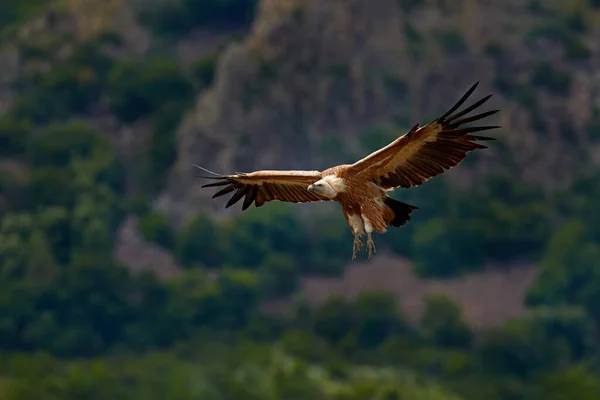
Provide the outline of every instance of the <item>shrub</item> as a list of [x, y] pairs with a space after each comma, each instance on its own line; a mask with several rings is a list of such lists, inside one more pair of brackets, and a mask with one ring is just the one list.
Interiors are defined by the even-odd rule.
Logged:
[[555, 309], [541, 308], [533, 311], [529, 317], [509, 321], [493, 332], [481, 342], [480, 351], [486, 369], [518, 377], [522, 379], [530, 378], [534, 374], [552, 371], [564, 365], [580, 360], [585, 351], [589, 351], [595, 332], [592, 322], [582, 311], [575, 308], [561, 308]]
[[563, 22], [567, 29], [569, 29], [571, 32], [582, 33], [586, 32], [588, 28], [584, 17], [581, 11], [577, 11], [570, 13], [563, 17]]
[[446, 54], [451, 55], [462, 54], [466, 52], [468, 48], [466, 43], [460, 31], [454, 30], [449, 30], [447, 31], [442, 31], [437, 33], [437, 38], [442, 48]]
[[168, 2], [156, 7], [144, 10], [141, 15], [141, 19], [157, 33], [168, 36], [180, 35], [198, 27], [247, 26], [253, 19], [257, 0], [183, 0], [179, 2]]
[[571, 37], [564, 42], [565, 51], [565, 55], [568, 60], [576, 61], [577, 60], [586, 60], [591, 56], [591, 52], [581, 38], [577, 37]]
[[536, 67], [531, 76], [531, 85], [538, 87], [543, 87], [547, 89], [552, 93], [558, 95], [565, 95], [569, 92], [571, 84], [571, 77], [565, 72], [560, 71], [556, 69], [548, 62], [542, 62]]
[[252, 314], [254, 314], [259, 301], [261, 297], [260, 288], [260, 278], [256, 272], [248, 270], [224, 268], [220, 272], [217, 284], [221, 293], [221, 297], [218, 303], [221, 308], [221, 312], [218, 318], [217, 326], [221, 328], [232, 329], [238, 329], [245, 326]]
[[422, 221], [415, 231], [412, 241], [412, 251], [416, 272], [423, 276], [447, 277], [483, 267], [484, 259], [485, 240], [477, 226], [471, 221], [465, 220], [445, 220], [438, 218], [433, 218], [427, 221]]
[[224, 237], [229, 237], [224, 250], [227, 256], [225, 262], [230, 265], [237, 267], [259, 268], [267, 255], [274, 251], [287, 253], [300, 263], [309, 257], [309, 238], [302, 223], [293, 212], [289, 204], [273, 202], [268, 207], [256, 208], [252, 207], [234, 220], [226, 221], [220, 227]]
[[140, 174], [141, 186], [149, 192], [154, 193], [162, 189], [168, 173], [169, 169], [176, 160], [177, 152], [177, 130], [185, 112], [187, 103], [172, 101], [162, 106], [156, 113], [152, 119], [151, 130], [151, 136], [147, 148], [141, 157]]
[[60, 169], [56, 167], [44, 167], [37, 168], [31, 172], [28, 184], [28, 189], [32, 208], [54, 206], [61, 206], [71, 209], [74, 205], [75, 199], [77, 192], [73, 176], [68, 170]]
[[359, 295], [354, 304], [355, 312], [357, 321], [356, 326], [356, 338], [358, 346], [365, 349], [379, 346], [387, 339], [394, 334], [408, 330], [408, 325], [397, 308], [397, 302], [395, 297], [391, 293], [370, 291], [372, 292], [363, 292]]
[[49, 126], [41, 132], [33, 137], [30, 150], [32, 161], [35, 166], [51, 166], [63, 168], [68, 166], [75, 157], [85, 159], [91, 157], [94, 151], [100, 149], [109, 149], [111, 146], [107, 138], [100, 135], [86, 124], [78, 122], [73, 122], [65, 124], [54, 124]]
[[356, 327], [356, 321], [357, 317], [351, 303], [339, 296], [332, 296], [324, 304], [320, 306], [314, 311], [313, 330], [316, 334], [331, 344], [335, 344], [339, 342], [345, 337], [350, 334], [352, 330]]
[[360, 141], [364, 150], [367, 154], [377, 150], [389, 144], [390, 143], [402, 134], [399, 130], [389, 126], [373, 126], [363, 130], [360, 136]]
[[528, 305], [579, 305], [585, 308], [589, 314], [595, 317], [600, 316], [600, 271], [596, 268], [598, 257], [600, 257], [600, 246], [592, 241], [584, 223], [580, 221], [575, 220], [566, 224], [555, 232], [548, 243], [539, 274], [529, 290], [527, 297]]
[[166, 59], [153, 59], [145, 66], [139, 63], [129, 62], [124, 62], [115, 66], [110, 73], [109, 78], [110, 87], [109, 92], [111, 109], [122, 122], [130, 123], [159, 109], [162, 105], [171, 101], [184, 103], [192, 99], [194, 91], [192, 84], [180, 71], [174, 61]]
[[206, 215], [199, 215], [186, 226], [178, 235], [175, 247], [175, 253], [178, 260], [182, 265], [188, 267], [197, 264], [203, 265], [209, 267], [216, 267], [221, 265], [223, 261], [223, 255], [220, 250], [218, 231], [214, 223]]
[[49, 72], [25, 78], [21, 85], [22, 94], [14, 109], [15, 114], [19, 117], [28, 118], [37, 123], [44, 123], [55, 120], [67, 120], [74, 114], [81, 114], [87, 112], [93, 104], [97, 102], [102, 92], [106, 88], [107, 72], [112, 64], [112, 60], [103, 54], [98, 44], [92, 42], [76, 48], [72, 56], [55, 64]]
[[52, 1], [50, 0], [3, 0], [0, 4], [0, 30], [18, 21], [23, 20], [38, 10], [42, 6]]
[[143, 237], [147, 240], [155, 243], [167, 249], [171, 249], [173, 247], [174, 239], [174, 233], [165, 216], [157, 212], [153, 212], [140, 218], [138, 223], [139, 229]]
[[421, 317], [421, 326], [425, 337], [437, 344], [441, 346], [463, 347], [470, 345], [472, 338], [472, 334], [466, 322], [462, 319], [461, 310], [449, 297], [440, 294], [430, 295], [425, 299], [426, 308]]
[[32, 128], [29, 121], [20, 119], [10, 116], [0, 118], [0, 157], [16, 157], [24, 155], [27, 149], [27, 143]]
[[[313, 234], [309, 233], [312, 237], [309, 254], [309, 259], [306, 263], [307, 267], [304, 271], [312, 274], [325, 275], [340, 275], [349, 261], [352, 249], [352, 235], [346, 222], [342, 215], [338, 214], [339, 211], [332, 207], [336, 212], [327, 212], [327, 210], [321, 210], [322, 213], [317, 216], [319, 223], [318, 231]], [[330, 205], [322, 205], [326, 207]]]
[[399, 0], [397, 1], [402, 10], [407, 13], [411, 12], [414, 8], [422, 4], [424, 2], [421, 0]]
[[495, 58], [499, 57], [504, 54], [504, 50], [502, 46], [501, 42], [500, 42], [496, 40], [491, 40], [487, 42], [486, 42], [484, 46], [484, 53], [489, 56]]
[[217, 55], [212, 55], [199, 58], [194, 64], [194, 76], [199, 83], [202, 88], [206, 88], [212, 85], [213, 80], [214, 80], [218, 57]]
[[300, 268], [294, 260], [289, 256], [283, 253], [272, 253], [265, 258], [259, 270], [264, 291], [264, 295], [268, 298], [275, 298], [287, 295], [292, 293], [297, 289], [299, 281]]

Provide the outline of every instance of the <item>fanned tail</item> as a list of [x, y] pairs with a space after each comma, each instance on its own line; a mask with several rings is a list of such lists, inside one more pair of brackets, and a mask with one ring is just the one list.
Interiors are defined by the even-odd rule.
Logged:
[[407, 223], [410, 219], [410, 215], [414, 210], [418, 209], [418, 207], [410, 205], [386, 196], [383, 201], [386, 206], [390, 207], [394, 214], [394, 218], [388, 224], [395, 227], [399, 227]]

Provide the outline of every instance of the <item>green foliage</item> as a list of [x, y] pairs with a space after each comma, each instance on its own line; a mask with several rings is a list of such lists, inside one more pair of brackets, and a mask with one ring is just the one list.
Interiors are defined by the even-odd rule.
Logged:
[[140, 157], [140, 182], [142, 187], [152, 194], [162, 189], [169, 169], [175, 161], [177, 156], [176, 141], [176, 133], [180, 122], [187, 107], [186, 103], [182, 102], [177, 99], [161, 106], [155, 113], [151, 120], [151, 135], [147, 145]]
[[186, 267], [193, 266], [197, 264], [201, 264], [208, 267], [214, 267], [219, 266], [222, 262], [222, 256], [219, 245], [220, 244], [218, 229], [209, 217], [205, 215], [199, 215], [186, 226], [179, 234], [176, 242], [175, 253], [179, 262]]
[[298, 262], [306, 258], [309, 247], [308, 238], [305, 228], [297, 216], [292, 213], [289, 204], [273, 202], [269, 204], [269, 209], [261, 208], [251, 208], [234, 220], [225, 221], [221, 226], [223, 236], [228, 238], [225, 248], [227, 255], [227, 263], [233, 266], [248, 267], [255, 268], [262, 263], [267, 255], [274, 251], [284, 251], [293, 257]]
[[391, 336], [397, 333], [404, 333], [409, 330], [407, 322], [400, 313], [396, 305], [397, 301], [393, 295], [385, 292], [367, 292], [363, 291], [354, 302], [356, 323], [355, 334], [356, 342], [359, 348], [368, 349], [373, 348], [378, 346]]
[[27, 145], [31, 128], [31, 124], [26, 120], [21, 120], [10, 116], [6, 116], [0, 119], [0, 157], [14, 156], [23, 156], [27, 150]]
[[338, 345], [347, 350], [358, 349], [370, 349], [378, 346], [394, 334], [408, 331], [408, 326], [396, 307], [396, 300], [390, 294], [381, 292], [363, 292], [353, 303], [338, 296], [330, 297], [328, 301], [314, 310], [313, 323], [313, 332], [331, 345]]
[[360, 136], [361, 143], [366, 154], [369, 154], [389, 144], [390, 143], [402, 134], [392, 127], [388, 126], [373, 126], [375, 127], [370, 127], [364, 130]]
[[238, 329], [245, 326], [249, 318], [251, 311], [255, 309], [261, 297], [260, 288], [260, 278], [256, 272], [248, 270], [226, 268], [221, 271], [217, 280], [222, 296], [218, 304], [220, 311], [219, 313], [217, 326], [228, 329]]
[[[306, 233], [311, 238], [310, 245], [309, 258], [306, 265], [306, 272], [322, 275], [340, 275], [347, 264], [349, 255], [352, 250], [352, 242], [352, 235], [344, 218], [338, 214], [340, 208], [332, 207], [328, 210], [326, 209], [314, 217], [320, 222], [314, 231]], [[329, 206], [324, 204], [325, 207]]]
[[560, 71], [555, 68], [548, 62], [541, 62], [532, 73], [531, 78], [531, 84], [536, 87], [542, 87], [557, 95], [566, 95], [570, 89], [571, 81], [570, 76], [565, 72]]
[[300, 269], [298, 264], [291, 257], [284, 253], [272, 253], [265, 258], [260, 268], [260, 274], [265, 294], [270, 297], [277, 298], [293, 293], [299, 286], [299, 277]]
[[437, 344], [441, 346], [451, 346], [462, 347], [470, 345], [472, 338], [472, 334], [466, 322], [462, 319], [461, 310], [451, 299], [444, 295], [430, 295], [425, 299], [426, 308], [421, 317], [421, 324], [424, 335]]
[[66, 124], [57, 124], [51, 125], [40, 133], [34, 136], [31, 145], [31, 160], [36, 167], [46, 166], [51, 167], [63, 168], [69, 165], [74, 158], [89, 158], [94, 150], [99, 149], [105, 150], [110, 145], [107, 138], [101, 136], [84, 123], [75, 122]]
[[30, 174], [28, 185], [30, 199], [34, 206], [42, 207], [55, 206], [63, 206], [69, 208], [73, 207], [76, 188], [74, 183], [72, 174], [59, 168], [53, 167], [44, 167], [37, 169]]
[[407, 50], [410, 55], [414, 57], [418, 57], [422, 55], [425, 51], [425, 46], [423, 46], [423, 39], [420, 33], [407, 21], [404, 25], [404, 33], [407, 43]]
[[73, 207], [77, 194], [77, 190], [83, 186], [92, 184], [105, 185], [112, 190], [120, 191], [123, 183], [120, 165], [115, 151], [108, 139], [91, 129], [85, 124], [75, 122], [73, 123], [51, 125], [35, 136], [29, 145], [29, 157], [34, 167], [30, 177], [29, 186], [33, 205], [44, 206], [52, 206], [57, 205], [69, 208]]
[[486, 42], [484, 46], [484, 53], [489, 56], [495, 58], [499, 57], [499, 56], [503, 55], [504, 52], [503, 47], [500, 41], [495, 40], [491, 40], [487, 42]]
[[105, 55], [100, 44], [91, 41], [78, 47], [68, 59], [55, 63], [48, 72], [39, 73], [23, 78], [19, 85], [22, 93], [13, 110], [14, 114], [19, 118], [26, 118], [36, 123], [47, 123], [53, 121], [66, 121], [74, 114], [81, 114], [87, 112], [98, 100], [107, 83], [107, 74], [113, 63], [112, 59]]
[[529, 0], [528, 3], [528, 10], [534, 13], [539, 13], [543, 11], [544, 11], [544, 9], [542, 5], [540, 0]]
[[40, 8], [54, 0], [5, 0], [0, 3], [0, 30], [25, 19], [36, 12]]
[[487, 254], [491, 257], [502, 260], [510, 257], [505, 250], [509, 247], [514, 252], [526, 256], [533, 256], [541, 252], [551, 233], [552, 223], [547, 216], [552, 212], [551, 207], [540, 188], [533, 185], [513, 184], [509, 175], [500, 175], [490, 176], [486, 183], [486, 196], [494, 200], [489, 202], [487, 210], [480, 210], [486, 214], [481, 215], [481, 220], [488, 218], [489, 223], [485, 225], [484, 233], [487, 244]]
[[315, 311], [314, 322], [314, 330], [316, 334], [324, 339], [329, 343], [338, 343], [354, 328], [355, 318], [352, 308], [351, 303], [340, 297], [335, 296], [329, 298], [329, 300]]
[[468, 47], [461, 32], [457, 30], [449, 30], [447, 31], [441, 31], [437, 33], [437, 38], [444, 52], [448, 55], [452, 55], [461, 54], [465, 53], [468, 49]]
[[139, 229], [143, 237], [148, 241], [153, 242], [167, 249], [171, 249], [174, 245], [175, 236], [173, 231], [166, 218], [163, 214], [157, 212], [153, 212], [141, 217], [138, 223]]
[[411, 12], [414, 8], [424, 3], [423, 2], [422, 0], [398, 0], [398, 3], [403, 11], [407, 13]]
[[596, 373], [592, 372], [584, 364], [577, 364], [560, 373], [552, 373], [544, 374], [538, 381], [540, 382], [539, 399], [557, 400], [571, 398], [575, 399], [590, 400], [597, 399], [600, 395], [600, 382]]
[[453, 226], [438, 218], [434, 218], [428, 221], [423, 221], [415, 231], [412, 244], [412, 254], [417, 272], [423, 276], [450, 276], [482, 266], [484, 260], [483, 243], [483, 238], [477, 231], [471, 230], [466, 224], [456, 221]]
[[591, 56], [591, 52], [582, 39], [576, 37], [572, 37], [564, 42], [565, 51], [565, 55], [567, 59], [572, 61], [587, 60]]
[[154, 112], [160, 109], [163, 104], [171, 102], [180, 102], [185, 104], [191, 100], [194, 92], [192, 82], [181, 73], [178, 66], [173, 60], [165, 59], [152, 59], [144, 64], [140, 62], [123, 62], [118, 64], [110, 71], [109, 80], [110, 86], [109, 90], [110, 106], [113, 113], [123, 122], [129, 123]]
[[0, 171], [0, 215], [5, 215], [6, 213], [22, 211], [27, 208], [29, 201], [28, 191], [24, 177], [14, 173], [2, 171]]
[[585, 224], [581, 221], [571, 221], [556, 231], [549, 242], [541, 266], [541, 270], [528, 295], [528, 302], [532, 305], [545, 304], [554, 306], [563, 304], [584, 306], [590, 314], [596, 318], [600, 317], [600, 284], [600, 271], [596, 268], [600, 254], [600, 245], [590, 240]]
[[585, 18], [581, 11], [575, 11], [564, 16], [564, 25], [570, 30], [577, 33], [583, 33], [587, 31], [587, 26]]
[[579, 34], [584, 33], [587, 29], [586, 21], [580, 12], [575, 12], [564, 17], [564, 20], [552, 21], [538, 25], [529, 31], [526, 37], [526, 42], [531, 45], [540, 38], [546, 39], [557, 42], [563, 46], [566, 59], [574, 61], [588, 59], [591, 53], [582, 39]]
[[158, 34], [169, 36], [185, 34], [195, 28], [227, 26], [247, 26], [252, 21], [257, 3], [256, 0], [183, 0], [176, 2], [168, 2], [155, 7], [149, 7], [141, 13], [141, 20]]
[[215, 72], [218, 59], [219, 58], [215, 55], [209, 56], [202, 57], [195, 61], [193, 68], [194, 76], [199, 83], [202, 88], [206, 88], [212, 85], [212, 83], [215, 77]]
[[565, 308], [551, 309], [542, 308], [533, 311], [530, 317], [509, 322], [494, 332], [490, 336], [481, 346], [481, 355], [486, 368], [521, 378], [526, 378], [539, 372], [550, 372], [557, 371], [563, 366], [573, 362], [578, 362], [586, 355], [594, 341], [595, 329], [592, 323], [584, 312], [579, 309]]
[[[6, 392], [11, 400], [30, 398], [50, 398], [55, 395], [65, 398], [81, 397], [93, 399], [133, 399], [142, 398], [150, 400], [168, 398], [187, 400], [202, 398], [255, 399], [292, 399], [305, 400], [318, 398], [323, 400], [378, 399], [408, 398], [418, 400], [461, 400], [440, 386], [431, 381], [421, 382], [411, 374], [400, 370], [377, 367], [350, 366], [343, 377], [338, 377], [324, 366], [308, 363], [300, 358], [289, 356], [278, 348], [256, 345], [237, 345], [230, 348], [215, 346], [212, 342], [195, 349], [194, 354], [182, 360], [166, 353], [154, 353], [139, 358], [125, 357], [107, 357], [63, 363], [49, 357], [37, 356], [27, 360], [21, 356], [14, 356], [5, 360], [14, 378], [9, 381]], [[29, 368], [24, 366], [29, 360]]]

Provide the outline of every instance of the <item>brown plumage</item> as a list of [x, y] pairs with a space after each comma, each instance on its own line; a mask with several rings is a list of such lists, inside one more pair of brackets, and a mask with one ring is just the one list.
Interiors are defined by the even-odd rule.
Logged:
[[341, 205], [343, 213], [355, 237], [354, 241], [353, 260], [362, 244], [360, 238], [366, 230], [369, 259], [375, 250], [371, 235], [373, 231], [384, 233], [388, 226], [403, 226], [410, 218], [410, 214], [418, 208], [393, 199], [385, 193], [397, 187], [408, 188], [420, 185], [427, 180], [459, 164], [471, 150], [488, 148], [478, 142], [496, 139], [472, 134], [477, 132], [493, 129], [500, 126], [464, 126], [499, 112], [494, 110], [468, 116], [467, 115], [485, 103], [492, 95], [487, 96], [461, 111], [454, 114], [473, 92], [479, 83], [475, 83], [453, 107], [440, 117], [422, 127], [417, 124], [407, 133], [386, 146], [351, 165], [340, 165], [321, 171], [275, 171], [267, 170], [214, 177], [217, 181], [202, 187], [223, 187], [212, 198], [235, 192], [225, 207], [229, 207], [243, 198], [242, 209], [247, 209], [253, 202], [257, 208], [272, 200], [292, 202], [336, 201]]

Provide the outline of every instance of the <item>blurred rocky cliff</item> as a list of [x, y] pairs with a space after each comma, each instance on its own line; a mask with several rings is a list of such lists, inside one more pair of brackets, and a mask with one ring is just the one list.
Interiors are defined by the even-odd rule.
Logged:
[[598, 98], [600, 79], [594, 67], [600, 62], [597, 38], [599, 13], [585, 5], [540, 2], [424, 1], [323, 1], [265, 0], [260, 2], [253, 25], [243, 40], [227, 47], [220, 55], [214, 84], [200, 95], [178, 130], [178, 155], [166, 189], [159, 202], [160, 208], [178, 220], [202, 209], [220, 212], [223, 207], [208, 200], [211, 194], [198, 189], [202, 182], [192, 164], [197, 164], [222, 173], [260, 169], [320, 169], [342, 162], [351, 162], [392, 140], [418, 121], [423, 124], [453, 104], [472, 82], [481, 81], [477, 95], [495, 94], [489, 106], [503, 110], [497, 121], [504, 128], [496, 133], [501, 141], [484, 154], [470, 155], [480, 164], [476, 168], [464, 166], [448, 174], [456, 183], [468, 184], [473, 178], [495, 168], [507, 169], [523, 181], [540, 181], [551, 187], [560, 186], [591, 164], [598, 164]]

